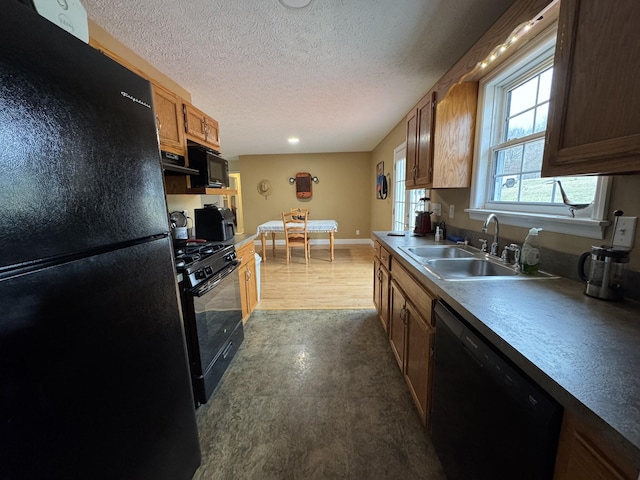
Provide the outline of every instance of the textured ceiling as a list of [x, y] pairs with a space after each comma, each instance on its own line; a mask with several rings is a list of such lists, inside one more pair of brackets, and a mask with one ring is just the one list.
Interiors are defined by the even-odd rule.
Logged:
[[[278, 0], [135, 0], [81, 0], [90, 18], [191, 93], [193, 104], [220, 122], [222, 154], [231, 159], [244, 154], [303, 153], [371, 151], [409, 110], [507, 8], [514, 0], [313, 0], [308, 7], [298, 10], [283, 7]], [[289, 136], [300, 137], [300, 143], [293, 147], [286, 142]]]

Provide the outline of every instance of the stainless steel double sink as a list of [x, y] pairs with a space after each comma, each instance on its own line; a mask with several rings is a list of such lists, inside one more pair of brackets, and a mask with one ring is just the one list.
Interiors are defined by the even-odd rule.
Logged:
[[406, 253], [439, 279], [451, 281], [490, 279], [508, 279], [521, 280], [558, 278], [545, 272], [540, 271], [534, 275], [525, 275], [512, 265], [505, 263], [500, 258], [493, 258], [477, 249], [464, 245], [432, 245], [428, 246], [416, 246], [398, 247]]

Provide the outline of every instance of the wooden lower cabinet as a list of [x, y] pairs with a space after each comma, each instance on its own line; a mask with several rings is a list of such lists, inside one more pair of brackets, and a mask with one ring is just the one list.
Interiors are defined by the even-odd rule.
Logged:
[[389, 339], [392, 351], [401, 370], [404, 374], [405, 349], [406, 341], [406, 299], [403, 292], [398, 286], [396, 282], [392, 280], [390, 287], [390, 296], [389, 335]]
[[409, 388], [418, 411], [424, 425], [429, 426], [429, 417], [432, 379], [432, 359], [435, 330], [432, 324], [432, 311], [434, 299], [427, 291], [412, 278], [404, 268], [392, 261], [392, 272], [390, 302], [389, 333], [389, 339], [392, 350]]
[[411, 303], [407, 302], [406, 306], [408, 315], [405, 355], [405, 378], [423, 423], [428, 426], [429, 422], [432, 364], [432, 358], [435, 329], [425, 321], [423, 317], [416, 311]]
[[389, 261], [390, 257], [387, 251], [376, 241], [376, 248], [374, 257], [373, 284], [373, 301], [384, 330], [388, 333], [389, 329], [389, 290], [390, 284]]
[[554, 480], [637, 480], [638, 476], [638, 470], [631, 462], [600, 439], [598, 433], [581, 422], [570, 412], [565, 411], [563, 421], [555, 467]]
[[255, 255], [255, 244], [252, 242], [237, 250], [237, 256], [240, 262], [240, 266], [238, 269], [238, 273], [240, 281], [240, 288], [243, 322], [244, 324], [257, 305], [258, 301], [257, 290], [256, 266]]

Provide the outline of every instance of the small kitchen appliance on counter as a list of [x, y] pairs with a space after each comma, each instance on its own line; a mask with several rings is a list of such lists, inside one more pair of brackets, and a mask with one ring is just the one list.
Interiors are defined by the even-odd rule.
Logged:
[[432, 212], [429, 209], [429, 197], [424, 197], [419, 199], [416, 209], [415, 214], [416, 212], [414, 234], [418, 236], [423, 236], [432, 232], [431, 224], [431, 220], [430, 216]]
[[182, 212], [178, 211], [170, 212], [170, 225], [172, 230], [172, 234], [174, 241], [185, 240], [189, 239], [188, 228], [188, 221], [189, 217]]
[[214, 205], [205, 205], [205, 208], [199, 209], [195, 209], [195, 222], [196, 234], [199, 238], [214, 241], [226, 241], [232, 239], [235, 231], [234, 220], [234, 216], [229, 208], [221, 207]]
[[[620, 301], [624, 299], [624, 283], [626, 278], [629, 259], [629, 249], [613, 246], [613, 239], [610, 246], [592, 246], [591, 251], [582, 254], [578, 263], [578, 274], [582, 280], [586, 282], [585, 294], [595, 298]], [[619, 210], [615, 210], [614, 236], [617, 227], [618, 217], [624, 213]], [[590, 261], [587, 273], [585, 271], [585, 265], [588, 258]]]

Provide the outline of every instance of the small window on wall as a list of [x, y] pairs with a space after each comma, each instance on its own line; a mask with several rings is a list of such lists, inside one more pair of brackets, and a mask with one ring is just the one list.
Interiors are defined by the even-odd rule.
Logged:
[[[602, 222], [608, 179], [588, 176], [547, 178], [541, 176], [542, 163], [551, 95], [556, 31], [555, 26], [540, 35], [480, 82], [480, 96], [478, 116], [478, 138], [474, 161], [474, 176], [469, 214], [474, 219], [484, 219], [489, 211], [498, 213], [503, 223], [521, 226], [541, 226], [549, 230], [601, 239], [606, 222]], [[570, 207], [567, 203], [582, 205], [579, 209]]]

